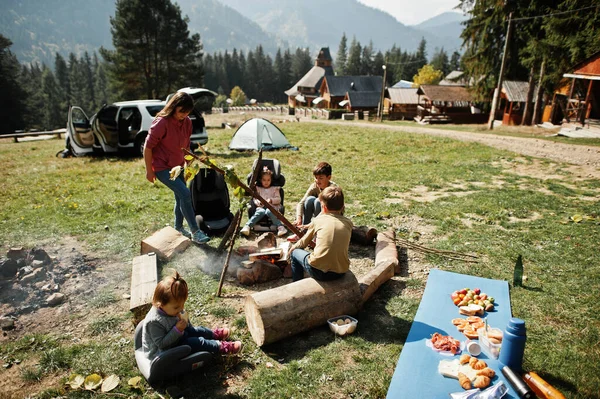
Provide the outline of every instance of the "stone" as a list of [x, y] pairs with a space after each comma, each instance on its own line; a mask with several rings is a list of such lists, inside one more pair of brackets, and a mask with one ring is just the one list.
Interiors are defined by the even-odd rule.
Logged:
[[10, 259], [15, 260], [19, 259], [23, 259], [27, 256], [25, 249], [22, 247], [18, 247], [16, 248], [10, 248], [7, 253], [7, 257]]
[[51, 295], [46, 299], [47, 306], [56, 306], [62, 303], [65, 299], [65, 295], [61, 293], [55, 293]]
[[7, 258], [9, 259], [4, 259], [0, 260], [0, 277], [7, 279], [12, 278], [17, 274], [18, 268], [17, 262], [13, 259]]
[[34, 268], [38, 268], [44, 266], [44, 261], [40, 260], [34, 260], [33, 262], [32, 260], [31, 266]]
[[9, 317], [0, 317], [0, 326], [3, 331], [5, 331], [14, 329], [15, 325], [15, 323], [13, 319]]
[[29, 253], [28, 258], [31, 259], [31, 262], [38, 260], [43, 262], [44, 266], [45, 264], [49, 264], [51, 263], [51, 259], [49, 255], [48, 255], [46, 251], [40, 248], [32, 248]]
[[268, 232], [263, 234], [258, 238], [257, 243], [259, 250], [259, 251], [266, 248], [273, 248], [277, 247], [277, 239], [274, 233], [270, 232]]

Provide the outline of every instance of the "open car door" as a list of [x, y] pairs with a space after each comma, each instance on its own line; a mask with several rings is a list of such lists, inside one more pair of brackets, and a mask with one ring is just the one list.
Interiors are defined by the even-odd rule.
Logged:
[[89, 119], [85, 113], [80, 107], [73, 106], [69, 108], [67, 128], [67, 147], [73, 154], [77, 156], [93, 152], [94, 137]]

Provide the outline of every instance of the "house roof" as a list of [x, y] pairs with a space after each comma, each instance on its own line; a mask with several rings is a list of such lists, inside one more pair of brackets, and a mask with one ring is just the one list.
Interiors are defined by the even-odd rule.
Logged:
[[393, 87], [387, 89], [392, 104], [419, 104], [419, 97], [417, 94], [417, 88], [397, 88]]
[[354, 108], [357, 107], [365, 108], [372, 107], [377, 107], [380, 101], [381, 93], [377, 91], [347, 91], [347, 98], [350, 102], [350, 106]]
[[317, 60], [332, 61], [332, 58], [329, 49], [329, 47], [322, 47], [319, 52], [316, 58]]
[[317, 66], [313, 66], [293, 87], [284, 92], [289, 96], [296, 96], [299, 92], [297, 87], [313, 87], [319, 89], [322, 80], [324, 76], [334, 75], [333, 67], [329, 66], [323, 67]]
[[443, 80], [439, 82], [439, 85], [446, 86], [465, 86], [468, 84], [467, 83], [464, 78], [460, 78], [464, 73], [463, 71], [459, 71], [455, 70], [455, 71], [450, 72]]
[[[527, 94], [529, 87], [528, 82], [522, 81], [503, 81], [502, 92], [505, 96], [508, 101], [513, 102], [527, 102]], [[533, 100], [535, 102], [535, 94]]]
[[466, 88], [461, 86], [450, 86], [428, 85], [421, 85], [418, 89], [417, 94], [422, 95], [430, 101], [446, 101], [451, 102], [464, 101], [468, 102], [473, 101], [473, 98]]
[[383, 80], [381, 76], [325, 76], [325, 83], [327, 84], [328, 90], [331, 96], [344, 96], [348, 92], [367, 92], [371, 91], [380, 93], [382, 89], [382, 84]]
[[408, 81], [404, 80], [400, 80], [391, 87], [396, 88], [412, 88], [413, 86], [413, 82]]
[[571, 70], [573, 74], [595, 76], [600, 76], [600, 50], [592, 55], [588, 58], [575, 65]]

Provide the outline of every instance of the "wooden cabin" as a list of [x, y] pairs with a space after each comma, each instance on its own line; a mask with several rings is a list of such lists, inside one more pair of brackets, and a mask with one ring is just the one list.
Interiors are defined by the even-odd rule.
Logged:
[[418, 88], [397, 88], [393, 87], [387, 89], [384, 101], [384, 116], [387, 112], [389, 120], [395, 120], [414, 119], [417, 115], [417, 107], [419, 103], [419, 96], [417, 93]]
[[543, 118], [555, 124], [559, 124], [563, 121], [575, 123], [600, 125], [600, 52], [598, 52], [587, 59], [574, 66], [569, 73], [565, 73], [563, 77], [570, 80], [569, 83], [563, 82], [555, 92], [553, 97], [550, 115], [545, 114]]
[[291, 88], [284, 92], [288, 97], [288, 103], [289, 107], [294, 108], [298, 106], [312, 107], [314, 102], [319, 96], [319, 91], [322, 81], [325, 76], [333, 76], [334, 72], [332, 64], [332, 59], [328, 47], [322, 47], [315, 60], [314, 66]]
[[[523, 119], [525, 106], [527, 99], [527, 95], [529, 88], [528, 82], [520, 81], [503, 81], [502, 88], [500, 95], [500, 101], [501, 101], [499, 109], [502, 109], [502, 125], [520, 125]], [[535, 102], [536, 95], [534, 91], [532, 99], [532, 106]]]
[[419, 97], [419, 102], [417, 106], [417, 116], [414, 118], [417, 122], [425, 124], [434, 123], [455, 123], [459, 124], [476, 123], [485, 123], [488, 115], [478, 112], [472, 105], [474, 101], [473, 97], [465, 87], [457, 86], [421, 85], [416, 92]]
[[[352, 99], [356, 107], [362, 110], [377, 110], [382, 89], [382, 84], [383, 80], [381, 76], [325, 76], [322, 81], [319, 92], [322, 100], [317, 104], [321, 108], [328, 108], [330, 109], [341, 108], [352, 109], [351, 103]], [[372, 103], [374, 97], [377, 97], [377, 102]], [[348, 102], [342, 103], [347, 100]]]

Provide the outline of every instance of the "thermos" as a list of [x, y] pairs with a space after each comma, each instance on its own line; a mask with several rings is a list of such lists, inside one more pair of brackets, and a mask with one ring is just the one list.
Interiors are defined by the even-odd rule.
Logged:
[[526, 332], [524, 319], [512, 318], [509, 321], [503, 334], [502, 344], [499, 356], [499, 360], [503, 365], [507, 366], [516, 371], [520, 372], [522, 368], [522, 364], [526, 339]]
[[501, 370], [503, 375], [505, 376], [507, 380], [513, 388], [520, 399], [535, 399], [536, 397], [535, 393], [531, 390], [524, 380], [509, 367], [505, 365]]

